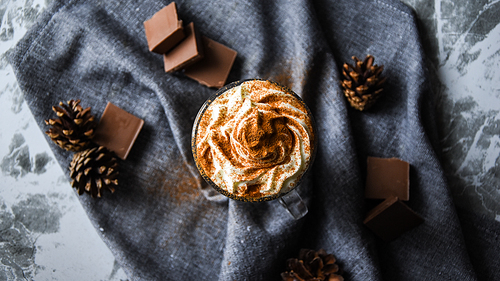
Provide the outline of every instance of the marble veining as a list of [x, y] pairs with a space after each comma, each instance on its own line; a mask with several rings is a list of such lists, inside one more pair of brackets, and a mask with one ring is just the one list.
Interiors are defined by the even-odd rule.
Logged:
[[[16, 81], [12, 68], [7, 61], [7, 57], [16, 44], [52, 0], [0, 0], [0, 196], [0, 280], [67, 280], [79, 275], [84, 280], [119, 280], [127, 278], [90, 223], [68, 182], [65, 172], [59, 167], [42, 133], [36, 125]], [[418, 18], [424, 46], [428, 59], [434, 93], [440, 98], [437, 106], [443, 166], [457, 205], [500, 221], [500, 16], [500, 1], [434, 0], [402, 0], [415, 9]]]
[[0, 167], [3, 173], [11, 176], [15, 178], [21, 177], [31, 172], [36, 174], [40, 174], [46, 172], [45, 166], [53, 160], [46, 152], [38, 153], [34, 157], [30, 157], [29, 147], [25, 144], [25, 140], [22, 134], [18, 133], [15, 133], [9, 146], [9, 153], [3, 157], [0, 163]]
[[36, 124], [24, 100], [24, 96], [18, 85], [12, 68], [7, 61], [7, 57], [13, 48], [51, 1], [37, 0], [0, 0], [0, 127], [0, 280], [124, 280], [128, 278], [97, 234], [72, 190], [64, 173], [56, 162], [43, 134]]
[[495, 219], [499, 220], [500, 210], [500, 54], [500, 26], [499, 22], [500, 8], [500, 1], [436, 1], [434, 6], [437, 47], [435, 66], [441, 87], [434, 87], [441, 98], [438, 108], [440, 113], [441, 140], [444, 167], [457, 205], [467, 209], [471, 209]]

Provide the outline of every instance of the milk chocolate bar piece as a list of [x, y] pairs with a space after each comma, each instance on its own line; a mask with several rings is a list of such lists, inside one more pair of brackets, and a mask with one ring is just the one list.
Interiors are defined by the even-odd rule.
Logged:
[[200, 39], [194, 26], [192, 22], [185, 27], [185, 39], [182, 41], [175, 47], [167, 53], [163, 55], [164, 61], [165, 72], [172, 72], [186, 67], [200, 60], [203, 56], [203, 47]]
[[143, 120], [129, 113], [113, 104], [109, 102], [108, 103], [96, 129], [93, 141], [99, 145], [104, 146], [110, 150], [115, 152], [118, 157], [124, 160], [126, 159], [144, 123]]
[[224, 86], [237, 54], [236, 51], [206, 37], [202, 37], [204, 52], [204, 58], [195, 64], [185, 69], [185, 75], [197, 81], [201, 84], [210, 87], [220, 88]]
[[400, 200], [409, 201], [409, 163], [396, 158], [386, 158], [368, 157], [367, 162], [367, 178], [365, 190], [365, 197], [369, 199], [385, 199], [391, 196], [397, 196]]
[[182, 21], [178, 19], [176, 4], [177, 3], [173, 2], [172, 3], [160, 10], [148, 20], [144, 22], [144, 26], [147, 40], [150, 51], [161, 54], [164, 54], [186, 37], [185, 36]]
[[384, 241], [389, 242], [395, 239], [404, 233], [416, 227], [424, 222], [423, 218], [416, 213], [395, 196], [391, 196], [369, 212], [363, 223]]

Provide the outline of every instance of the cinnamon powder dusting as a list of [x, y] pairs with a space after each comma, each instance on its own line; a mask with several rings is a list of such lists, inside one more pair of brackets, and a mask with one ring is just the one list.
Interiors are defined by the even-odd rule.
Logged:
[[[196, 146], [197, 160], [207, 175], [220, 186], [229, 192], [245, 197], [260, 197], [279, 192], [284, 188], [289, 190], [293, 187], [309, 164], [314, 142], [314, 136], [310, 114], [301, 100], [297, 98], [288, 90], [268, 81], [253, 80], [245, 82], [238, 87], [230, 89], [215, 99], [209, 106], [201, 118], [197, 129]], [[229, 177], [233, 182], [228, 182]]]

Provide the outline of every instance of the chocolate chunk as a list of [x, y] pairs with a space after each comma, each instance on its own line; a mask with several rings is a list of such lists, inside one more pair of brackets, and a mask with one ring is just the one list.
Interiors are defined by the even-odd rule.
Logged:
[[108, 103], [96, 129], [93, 141], [99, 145], [104, 146], [110, 150], [115, 152], [118, 157], [124, 160], [126, 159], [144, 123], [143, 120], [129, 113], [113, 104], [109, 102]]
[[163, 55], [164, 61], [165, 72], [172, 72], [188, 66], [200, 60], [203, 56], [203, 47], [200, 39], [194, 26], [194, 23], [191, 23], [186, 26], [185, 31], [186, 38], [170, 51]]
[[409, 163], [396, 158], [384, 158], [368, 157], [367, 162], [367, 178], [365, 190], [365, 197], [369, 199], [385, 199], [391, 196], [395, 196], [405, 201], [409, 200]]
[[423, 223], [423, 218], [416, 213], [395, 196], [391, 196], [369, 212], [366, 219], [364, 220], [364, 224], [383, 240], [389, 242], [400, 236], [404, 233], [414, 228]]
[[184, 30], [182, 25], [182, 21], [178, 19], [177, 10], [175, 2], [172, 3], [160, 10], [148, 20], [144, 22], [144, 26], [147, 40], [150, 51], [161, 54], [165, 53], [185, 38]]
[[184, 74], [189, 77], [199, 82], [199, 83], [209, 87], [221, 88], [225, 83], [233, 64], [237, 54], [237, 52], [221, 44], [206, 37], [202, 37], [205, 57], [203, 59], [188, 68], [186, 68]]

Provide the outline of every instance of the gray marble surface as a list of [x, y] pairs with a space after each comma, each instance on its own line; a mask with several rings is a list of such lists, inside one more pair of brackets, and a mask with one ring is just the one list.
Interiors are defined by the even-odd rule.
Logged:
[[[128, 279], [89, 221], [68, 182], [64, 171], [58, 165], [42, 133], [35, 123], [16, 81], [12, 68], [6, 59], [14, 46], [52, 0], [0, 0], [0, 244], [0, 280], [120, 280]], [[440, 134], [442, 162], [455, 200], [458, 206], [500, 221], [500, 1], [474, 0], [403, 0], [407, 4], [414, 8], [417, 14], [432, 77], [434, 92], [440, 98], [437, 106]]]
[[405, 3], [414, 8], [420, 21], [425, 49], [430, 61], [431, 72], [434, 76], [434, 93], [440, 97], [437, 106], [443, 166], [457, 206], [474, 211], [500, 221], [500, 23], [500, 1], [435, 0], [437, 1], [404, 0]]

